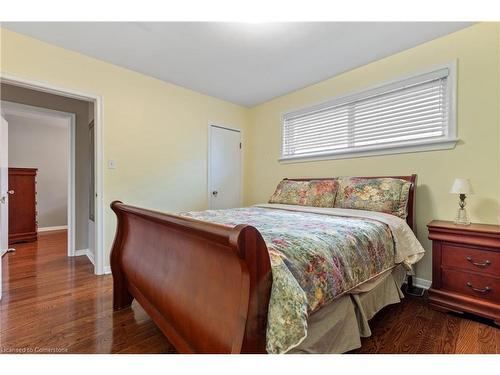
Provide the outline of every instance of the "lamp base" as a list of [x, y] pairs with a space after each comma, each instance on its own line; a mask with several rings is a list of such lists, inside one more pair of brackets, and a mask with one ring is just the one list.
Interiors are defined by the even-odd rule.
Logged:
[[462, 207], [458, 209], [456, 217], [454, 221], [456, 225], [470, 225], [471, 223], [468, 216], [467, 212], [465, 208]]

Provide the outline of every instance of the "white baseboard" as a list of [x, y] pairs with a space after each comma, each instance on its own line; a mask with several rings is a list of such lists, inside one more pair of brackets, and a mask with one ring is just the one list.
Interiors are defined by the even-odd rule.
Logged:
[[109, 274], [113, 273], [111, 271], [111, 267], [109, 266], [105, 266], [104, 269], [104, 274]]
[[425, 289], [429, 289], [431, 286], [432, 282], [429, 280], [414, 277], [413, 279], [414, 281], [414, 285], [421, 288]]
[[82, 249], [78, 250], [75, 250], [74, 256], [82, 256], [87, 255], [88, 249]]
[[95, 265], [94, 262], [94, 254], [88, 249], [81, 249], [75, 251], [75, 256], [87, 256], [87, 257], [92, 264]]
[[67, 230], [67, 225], [63, 226], [56, 226], [37, 228], [37, 231], [40, 232], [54, 231], [59, 230]]

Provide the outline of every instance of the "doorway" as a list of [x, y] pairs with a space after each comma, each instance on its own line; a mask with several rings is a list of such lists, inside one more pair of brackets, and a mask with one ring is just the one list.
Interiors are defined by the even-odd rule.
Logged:
[[242, 205], [242, 138], [240, 130], [220, 125], [210, 124], [208, 138], [209, 142], [208, 147], [208, 197], [209, 209], [225, 209], [238, 207]]
[[[67, 256], [75, 256], [75, 114], [5, 101], [1, 101], [2, 115], [7, 122], [8, 132], [8, 165], [9, 169], [8, 188], [6, 197], [9, 208], [9, 243], [21, 239], [36, 239], [38, 233], [59, 230], [67, 230]], [[21, 215], [34, 216], [34, 222], [27, 217], [23, 221], [15, 216], [21, 211]], [[26, 192], [26, 187], [32, 185], [34, 192]], [[35, 184], [30, 184], [29, 180], [34, 180]]]
[[[102, 125], [101, 110], [102, 102], [101, 97], [96, 95], [77, 92], [73, 90], [35, 82], [16, 77], [3, 74], [0, 78], [2, 86], [9, 85], [21, 90], [31, 90], [40, 94], [40, 98], [44, 95], [55, 96], [67, 100], [78, 100], [87, 102], [92, 104], [92, 107], [89, 106], [89, 117], [93, 120], [84, 130], [86, 137], [92, 137], [92, 144], [93, 150], [91, 159], [93, 164], [91, 188], [86, 191], [88, 198], [86, 205], [89, 211], [92, 211], [92, 216], [86, 214], [85, 220], [88, 220], [89, 226], [89, 238], [93, 245], [93, 255], [94, 273], [98, 275], [106, 273], [109, 273], [109, 269], [104, 267], [103, 234], [103, 213], [102, 190]], [[73, 240], [68, 240], [68, 255], [88, 255], [89, 248], [82, 249], [71, 245]], [[68, 229], [74, 228], [75, 224], [71, 225], [72, 218], [68, 218]], [[36, 107], [47, 107], [43, 104], [36, 104]], [[1, 194], [6, 195], [6, 190], [2, 188]], [[75, 237], [75, 230], [72, 236], [68, 233], [68, 238]], [[74, 200], [68, 195], [68, 205], [70, 200]], [[2, 90], [2, 99], [6, 91]], [[77, 182], [72, 186], [78, 186]], [[69, 192], [75, 189], [68, 189]], [[72, 212], [76, 214], [78, 210]], [[72, 174], [75, 171], [73, 167]], [[0, 240], [2, 236], [0, 233]]]

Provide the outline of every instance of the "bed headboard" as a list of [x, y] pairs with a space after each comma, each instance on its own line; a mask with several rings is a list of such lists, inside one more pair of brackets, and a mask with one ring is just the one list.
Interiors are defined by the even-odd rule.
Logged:
[[[407, 211], [408, 214], [406, 220], [408, 224], [416, 235], [415, 207], [416, 191], [417, 175], [415, 174], [405, 176], [353, 176], [353, 177], [370, 179], [381, 178], [394, 178], [406, 180], [412, 183], [409, 192]], [[285, 180], [303, 181], [314, 180], [322, 180], [331, 179], [337, 177], [332, 177], [328, 178], [285, 178]]]

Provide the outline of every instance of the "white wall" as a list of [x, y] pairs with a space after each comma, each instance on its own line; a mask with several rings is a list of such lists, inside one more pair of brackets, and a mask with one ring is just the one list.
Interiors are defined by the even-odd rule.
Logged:
[[56, 118], [13, 115], [5, 115], [9, 125], [9, 167], [38, 168], [37, 179], [37, 201], [38, 223], [39, 228], [67, 225], [68, 175], [68, 122], [64, 119]]

